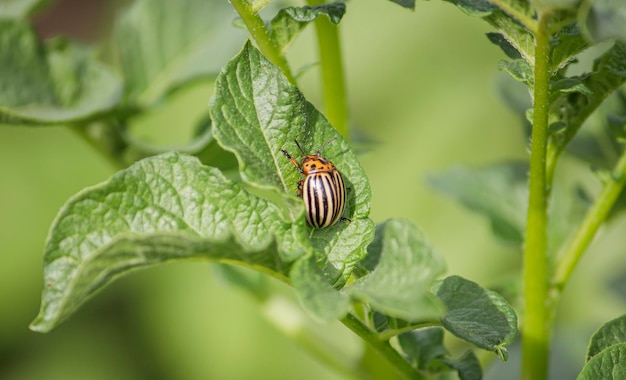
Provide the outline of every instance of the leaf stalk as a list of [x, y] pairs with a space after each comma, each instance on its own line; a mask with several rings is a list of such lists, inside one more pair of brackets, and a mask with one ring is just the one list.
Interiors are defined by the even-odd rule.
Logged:
[[599, 228], [605, 220], [623, 189], [626, 184], [626, 149], [622, 154], [613, 171], [612, 180], [608, 181], [592, 206], [589, 210], [578, 230], [570, 242], [563, 250], [556, 264], [552, 284], [559, 294], [562, 291], [586, 249], [592, 241]]
[[285, 57], [280, 53], [280, 49], [276, 43], [271, 37], [268, 29], [263, 19], [259, 16], [258, 11], [265, 3], [252, 4], [246, 0], [231, 0], [232, 5], [241, 18], [258, 47], [265, 57], [278, 66], [291, 83], [295, 85], [296, 81]]
[[406, 379], [421, 380], [425, 378], [403, 358], [387, 341], [380, 339], [379, 335], [363, 324], [362, 321], [352, 314], [349, 314], [341, 320], [342, 323], [360, 337], [374, 349], [377, 353], [386, 358], [388, 362], [394, 366]]
[[412, 324], [402, 328], [398, 329], [394, 329], [386, 330], [378, 334], [379, 339], [387, 341], [396, 336], [419, 329], [430, 327], [437, 327], [442, 326], [441, 322], [436, 322], [432, 321], [434, 322], [429, 322], [417, 324]]

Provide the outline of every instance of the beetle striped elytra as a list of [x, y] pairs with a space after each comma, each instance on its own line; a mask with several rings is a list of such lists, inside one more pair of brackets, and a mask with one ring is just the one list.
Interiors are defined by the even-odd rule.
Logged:
[[305, 177], [298, 182], [298, 196], [302, 198], [305, 204], [307, 223], [316, 228], [324, 228], [333, 225], [341, 218], [345, 208], [346, 198], [346, 187], [341, 174], [336, 168], [332, 162], [320, 155], [321, 150], [337, 138], [333, 137], [320, 147], [314, 155], [305, 153], [298, 142], [294, 140], [296, 145], [302, 153], [303, 157], [300, 163], [285, 150], [280, 150], [299, 171]]

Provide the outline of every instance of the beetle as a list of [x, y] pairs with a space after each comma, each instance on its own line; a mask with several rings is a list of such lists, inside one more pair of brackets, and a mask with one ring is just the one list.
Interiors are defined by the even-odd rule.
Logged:
[[341, 174], [331, 161], [319, 155], [322, 150], [337, 138], [333, 137], [320, 147], [315, 154], [306, 154], [296, 139], [294, 142], [301, 152], [304, 158], [299, 162], [284, 149], [280, 151], [285, 155], [304, 177], [298, 183], [298, 196], [304, 200], [306, 212], [306, 220], [309, 225], [316, 228], [323, 228], [331, 226], [341, 219], [345, 208], [346, 198], [346, 187]]

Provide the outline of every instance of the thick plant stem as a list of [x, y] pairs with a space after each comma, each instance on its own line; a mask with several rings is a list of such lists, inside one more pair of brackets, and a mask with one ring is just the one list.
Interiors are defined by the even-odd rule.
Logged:
[[593, 205], [589, 210], [578, 230], [570, 242], [564, 249], [556, 264], [552, 282], [558, 293], [560, 293], [566, 284], [583, 254], [585, 250], [591, 242], [595, 234], [610, 212], [615, 202], [626, 185], [626, 151], [624, 151], [613, 171], [611, 180], [607, 182]]
[[524, 264], [524, 296], [525, 306], [522, 333], [522, 380], [539, 380], [546, 379], [550, 339], [551, 314], [549, 305], [547, 305], [548, 297], [547, 223], [547, 199], [549, 191], [546, 180], [546, 160], [547, 142], [550, 69], [549, 55], [550, 37], [548, 29], [549, 13], [544, 11], [539, 17], [535, 39], [534, 97], [534, 112], [531, 142], [529, 186], [529, 198], [523, 266]]
[[258, 9], [251, 3], [246, 0], [230, 0], [231, 3], [241, 18], [252, 37], [256, 43], [259, 49], [263, 54], [266, 57], [277, 66], [278, 66], [291, 83], [295, 85], [296, 81], [285, 58], [281, 53], [275, 41], [270, 37], [268, 29], [263, 20], [258, 14]]
[[355, 316], [351, 314], [349, 314], [341, 320], [342, 323], [360, 337], [367, 343], [377, 352], [385, 358], [386, 358], [388, 362], [394, 366], [398, 372], [408, 379], [420, 380], [425, 378], [421, 374], [408, 363], [387, 341], [383, 340], [373, 331], [366, 326]]
[[[321, 72], [322, 87], [324, 107], [325, 114], [331, 124], [342, 134], [345, 139], [349, 138], [348, 127], [348, 113], [343, 65], [338, 26], [330, 22], [327, 17], [318, 17], [314, 22], [316, 31]], [[315, 5], [323, 3], [321, 0], [308, 0], [308, 5]]]

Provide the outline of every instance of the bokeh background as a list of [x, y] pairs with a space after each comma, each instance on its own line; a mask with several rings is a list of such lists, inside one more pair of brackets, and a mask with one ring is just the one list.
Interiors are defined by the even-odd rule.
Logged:
[[[46, 336], [27, 330], [38, 310], [42, 278], [42, 252], [48, 229], [60, 207], [73, 194], [110, 177], [116, 169], [75, 134], [63, 127], [32, 128], [0, 126], [0, 378], [9, 380], [194, 379], [346, 379], [343, 375], [319, 363], [268, 321], [265, 310], [251, 296], [220, 281], [209, 263], [172, 264], [136, 272], [119, 280], [88, 302], [76, 315]], [[521, 259], [517, 247], [505, 246], [493, 238], [488, 221], [429, 188], [426, 177], [459, 163], [474, 166], [527, 157], [527, 142], [519, 117], [507, 108], [497, 88], [503, 74], [497, 71], [497, 63], [504, 55], [484, 37], [490, 28], [479, 19], [470, 18], [444, 1], [418, 2], [414, 13], [384, 0], [350, 1], [341, 28], [351, 116], [355, 132], [369, 141], [360, 159], [371, 181], [373, 196], [371, 216], [376, 223], [392, 217], [408, 218], [417, 224], [447, 261], [450, 274], [458, 274], [490, 287], [500, 283], [502, 279], [519, 273]], [[554, 347], [552, 378], [573, 378], [582, 365], [588, 338], [601, 324], [625, 312], [622, 273], [626, 272], [623, 238], [624, 220], [620, 217], [604, 229], [574, 275], [559, 311]], [[117, 11], [129, 1], [66, 0], [54, 2], [34, 20], [41, 35], [64, 34], [91, 44], [106, 38]], [[205, 110], [213, 89], [206, 83], [177, 95], [175, 105], [152, 115], [137, 127], [137, 132], [157, 141], [186, 140], [188, 131], [179, 127], [182, 115], [193, 115]], [[317, 326], [336, 342], [329, 353], [358, 355], [362, 348], [358, 339], [340, 325]], [[297, 40], [288, 56], [294, 69], [316, 61], [312, 27]], [[516, 379], [519, 365], [518, 347], [513, 346], [510, 362], [487, 369], [487, 379]], [[299, 81], [311, 102], [321, 105], [316, 70], [311, 69]], [[288, 297], [291, 290], [281, 289]]]

